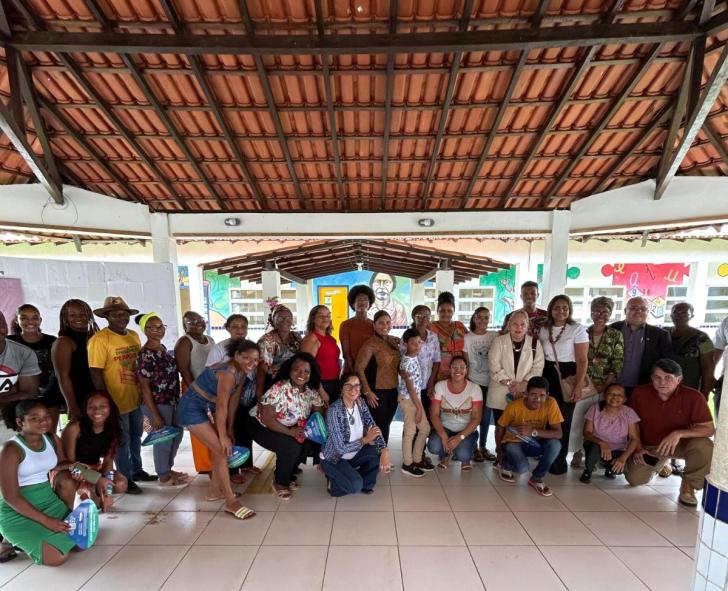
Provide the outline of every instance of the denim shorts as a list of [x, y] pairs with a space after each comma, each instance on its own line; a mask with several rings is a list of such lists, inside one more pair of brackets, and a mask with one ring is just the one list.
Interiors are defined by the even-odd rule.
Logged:
[[179, 422], [182, 426], [187, 427], [202, 424], [209, 421], [208, 412], [214, 416], [216, 408], [216, 404], [207, 400], [193, 390], [188, 390], [180, 399], [178, 407], [178, 418]]

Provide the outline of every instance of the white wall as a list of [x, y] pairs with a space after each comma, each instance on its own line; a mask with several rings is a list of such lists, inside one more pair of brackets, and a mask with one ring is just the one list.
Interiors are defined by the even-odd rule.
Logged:
[[[86, 301], [93, 309], [101, 307], [106, 296], [114, 295], [123, 297], [129, 306], [142, 312], [155, 311], [163, 318], [168, 326], [165, 344], [173, 346], [179, 335], [176, 319], [175, 303], [177, 280], [170, 263], [142, 263], [78, 261], [6, 257], [0, 257], [0, 274], [4, 277], [16, 277], [22, 280], [24, 301], [38, 307], [43, 317], [43, 331], [49, 334], [57, 334], [60, 308], [67, 299], [76, 298]], [[95, 318], [102, 328], [107, 323], [102, 319]], [[130, 327], [139, 330], [132, 320]]]

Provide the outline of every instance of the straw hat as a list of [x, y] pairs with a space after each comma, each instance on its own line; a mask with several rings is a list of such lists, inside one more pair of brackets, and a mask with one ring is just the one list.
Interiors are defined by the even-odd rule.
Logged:
[[94, 310], [93, 313], [102, 318], [106, 318], [109, 312], [116, 310], [122, 310], [127, 312], [131, 315], [138, 314], [139, 310], [129, 308], [125, 301], [119, 296], [109, 296], [104, 299], [103, 307]]

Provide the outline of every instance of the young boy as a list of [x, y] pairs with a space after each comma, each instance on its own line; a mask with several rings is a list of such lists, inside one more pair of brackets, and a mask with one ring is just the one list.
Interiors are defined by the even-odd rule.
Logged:
[[536, 457], [540, 459], [528, 482], [540, 496], [551, 497], [552, 493], [542, 480], [561, 449], [562, 424], [564, 420], [556, 401], [548, 395], [549, 383], [545, 378], [538, 376], [530, 379], [527, 384], [525, 396], [510, 403], [506, 408], [498, 421], [496, 432], [496, 439], [498, 462], [498, 475], [501, 480], [510, 483], [516, 483], [514, 473], [521, 474], [529, 470], [528, 457]]
[[429, 423], [423, 409], [419, 394], [423, 387], [419, 362], [417, 357], [421, 347], [421, 338], [417, 330], [412, 328], [405, 331], [402, 337], [402, 341], [406, 348], [400, 364], [400, 373], [398, 389], [398, 400], [404, 416], [404, 421], [402, 441], [403, 461], [401, 472], [406, 475], [414, 477], [423, 477], [426, 470], [433, 470], [432, 463], [424, 459], [424, 449], [430, 429]]

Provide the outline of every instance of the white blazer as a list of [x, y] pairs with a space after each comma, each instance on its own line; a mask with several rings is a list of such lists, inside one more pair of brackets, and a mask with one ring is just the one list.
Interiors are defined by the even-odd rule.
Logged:
[[533, 377], [542, 375], [544, 364], [544, 355], [541, 343], [537, 341], [535, 353], [530, 345], [532, 341], [531, 337], [527, 335], [524, 342], [524, 346], [519, 359], [518, 367], [514, 369], [514, 360], [512, 344], [510, 334], [499, 335], [493, 342], [489, 352], [490, 381], [488, 391], [486, 405], [491, 408], [502, 410], [506, 408], [506, 396], [509, 391], [508, 387], [500, 383], [501, 380], [526, 381]]

